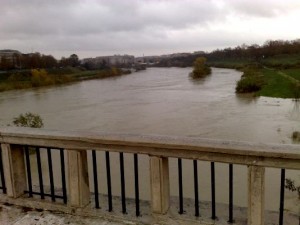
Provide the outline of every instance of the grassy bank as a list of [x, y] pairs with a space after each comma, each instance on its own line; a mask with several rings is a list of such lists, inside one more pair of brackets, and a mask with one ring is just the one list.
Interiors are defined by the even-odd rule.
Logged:
[[266, 66], [278, 69], [283, 69], [296, 68], [300, 68], [300, 54], [284, 54], [280, 55], [276, 55], [272, 57], [265, 58], [261, 60], [261, 63]]
[[268, 68], [264, 68], [254, 69], [252, 68], [251, 70], [243, 69], [244, 73], [240, 80], [237, 82], [236, 89], [236, 93], [255, 93], [256, 96], [262, 96], [280, 98], [285, 98], [300, 99], [300, 69], [296, 69], [278, 70], [272, 68]]
[[[280, 74], [279, 71], [272, 69], [266, 69], [266, 68], [261, 70], [262, 73], [264, 77], [265, 83], [260, 91], [257, 92], [258, 97], [259, 96], [274, 97], [283, 98], [295, 98], [295, 84], [290, 80]], [[295, 72], [297, 71], [300, 75], [300, 69], [294, 69], [294, 73]], [[284, 69], [282, 72], [286, 72]]]
[[208, 61], [207, 65], [208, 64], [211, 67], [223, 68], [227, 68], [238, 69], [239, 70], [243, 68], [247, 65], [252, 63], [252, 61], [251, 60], [241, 59], [221, 59], [223, 60]]
[[17, 89], [23, 89], [37, 87], [65, 84], [68, 83], [83, 80], [104, 78], [117, 76], [127, 73], [117, 68], [113, 68], [98, 70], [87, 70], [76, 68], [69, 68], [59, 68], [46, 70], [42, 69], [25, 70], [21, 71], [13, 71], [5, 73], [0, 73], [0, 91], [5, 91]]
[[[213, 61], [208, 62], [210, 66], [225, 68], [229, 68], [241, 70], [244, 74], [240, 81], [238, 81], [236, 88], [236, 92], [240, 93], [244, 93], [255, 92], [256, 96], [261, 96], [283, 98], [289, 98], [300, 99], [300, 54], [284, 54], [282, 55], [278, 55], [262, 59], [258, 62], [248, 59], [225, 59]], [[249, 74], [247, 71], [249, 67], [253, 68], [254, 65], [254, 70]], [[257, 68], [257, 64], [260, 68]], [[260, 76], [257, 75], [259, 72]], [[253, 74], [251, 77], [251, 73]]]

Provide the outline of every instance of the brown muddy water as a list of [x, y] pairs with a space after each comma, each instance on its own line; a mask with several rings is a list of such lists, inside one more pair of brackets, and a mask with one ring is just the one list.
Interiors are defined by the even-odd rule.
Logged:
[[[44, 120], [46, 129], [69, 130], [86, 130], [142, 134], [168, 135], [255, 142], [270, 143], [292, 143], [291, 138], [293, 131], [300, 130], [300, 114], [299, 105], [289, 99], [269, 98], [263, 97], [255, 98], [247, 96], [237, 96], [234, 91], [236, 82], [242, 74], [235, 70], [213, 68], [211, 75], [202, 80], [195, 81], [190, 79], [188, 75], [192, 68], [150, 68], [146, 70], [117, 78], [84, 81], [65, 86], [40, 88], [39, 89], [10, 91], [0, 93], [0, 125], [5, 125], [12, 121], [13, 117], [28, 111], [40, 114]], [[279, 207], [279, 195], [280, 169], [266, 169], [266, 208], [277, 211]], [[243, 166], [234, 166], [234, 204], [241, 206], [247, 206], [247, 168]], [[228, 165], [217, 163], [216, 168], [216, 202], [228, 203]], [[210, 164], [206, 162], [199, 162], [199, 184], [200, 200], [210, 201]], [[149, 165], [147, 156], [140, 156], [139, 164], [141, 199], [149, 199]], [[183, 160], [184, 196], [193, 198], [193, 177], [192, 162], [188, 160]], [[133, 156], [125, 154], [126, 176], [126, 194], [130, 197], [134, 197], [133, 162]], [[113, 183], [113, 194], [120, 195], [118, 154], [111, 154]], [[97, 156], [99, 161], [99, 188], [101, 193], [106, 193], [106, 183], [104, 154], [100, 151]], [[178, 191], [177, 170], [177, 160], [170, 159], [171, 195], [177, 195]], [[298, 210], [295, 193], [286, 192], [286, 209]], [[288, 170], [286, 176], [294, 178], [300, 182], [300, 172]], [[47, 172], [47, 163], [45, 159], [43, 166]], [[54, 159], [59, 156], [54, 153]], [[56, 168], [59, 172], [59, 164]]]

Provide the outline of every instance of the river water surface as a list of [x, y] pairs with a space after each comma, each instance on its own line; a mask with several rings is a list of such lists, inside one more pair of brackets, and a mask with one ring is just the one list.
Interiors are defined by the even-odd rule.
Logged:
[[[291, 135], [293, 131], [300, 130], [300, 118], [299, 107], [292, 100], [262, 97], [258, 98], [243, 96], [237, 96], [234, 91], [236, 81], [240, 79], [241, 73], [235, 70], [213, 68], [211, 75], [201, 80], [191, 80], [188, 75], [192, 68], [149, 68], [147, 70], [115, 78], [85, 81], [63, 86], [42, 88], [30, 90], [21, 90], [4, 92], [0, 93], [0, 125], [5, 125], [11, 122], [13, 117], [28, 111], [40, 114], [47, 129], [70, 130], [86, 130], [143, 134], [169, 135], [245, 141], [269, 143], [291, 143]], [[278, 210], [279, 206], [279, 178], [280, 170], [268, 169], [266, 175], [267, 190], [266, 201], [268, 209]], [[246, 205], [247, 199], [246, 193], [247, 177], [247, 167], [237, 166], [234, 173], [235, 205]], [[217, 201], [227, 203], [228, 179], [228, 166], [224, 164], [217, 164], [216, 170], [217, 174]], [[202, 161], [199, 165], [200, 193], [200, 199], [210, 200], [209, 163]], [[142, 175], [141, 180], [141, 194], [144, 199], [149, 199], [148, 157], [141, 157], [140, 162]], [[185, 197], [193, 197], [192, 163], [184, 159], [184, 191]], [[127, 192], [129, 196], [133, 196], [132, 179], [132, 155], [126, 155], [127, 165]], [[170, 162], [171, 185], [171, 195], [177, 195], [177, 169], [175, 159]], [[288, 207], [293, 208], [295, 195], [288, 194]], [[286, 176], [300, 178], [298, 171], [288, 171]], [[115, 181], [113, 192], [119, 194], [118, 182]], [[100, 163], [99, 170], [100, 176], [104, 175], [104, 166]], [[105, 182], [100, 182], [100, 189], [106, 193]], [[112, 173], [117, 175], [119, 168], [115, 166]], [[103, 156], [99, 155], [99, 160], [103, 162]], [[113, 160], [118, 156], [112, 155]]]

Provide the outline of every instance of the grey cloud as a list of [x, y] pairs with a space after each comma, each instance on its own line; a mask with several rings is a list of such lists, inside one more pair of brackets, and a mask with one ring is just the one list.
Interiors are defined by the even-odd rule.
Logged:
[[236, 14], [249, 16], [254, 17], [259, 17], [268, 18], [278, 16], [284, 16], [284, 14], [288, 13], [292, 10], [296, 9], [300, 7], [300, 2], [297, 0], [290, 0], [286, 1], [280, 0], [250, 0], [252, 1], [244, 0], [231, 0], [230, 3], [229, 2], [224, 0], [223, 2], [226, 6], [230, 10], [236, 13]]
[[[221, 0], [113, 0], [24, 0], [0, 0], [1, 5], [0, 10], [1, 17], [0, 24], [0, 48], [14, 48], [26, 52], [32, 49], [43, 52], [88, 52], [97, 54], [142, 52], [149, 53], [172, 51], [197, 50], [213, 48], [209, 46], [218, 47], [236, 43], [240, 44], [246, 40], [242, 35], [213, 32], [209, 29], [216, 23], [225, 23], [228, 15], [234, 14], [243, 17], [274, 17], [278, 14], [288, 13], [293, 8], [300, 8], [296, 0], [283, 1], [269, 0], [259, 1], [233, 0], [229, 1]], [[199, 29], [197, 34], [189, 34], [187, 30]]]
[[4, 34], [15, 33], [20, 34], [24, 33], [46, 35], [52, 32], [70, 34], [74, 35], [78, 34], [83, 35], [87, 33], [100, 33], [112, 31], [139, 31], [149, 27], [163, 27], [175, 29], [181, 29], [193, 24], [200, 23], [204, 23], [208, 20], [212, 20], [217, 15], [216, 10], [211, 2], [204, 4], [199, 4], [195, 1], [140, 1], [135, 0], [131, 1], [76, 1], [71, 4], [69, 0], [64, 4], [56, 2], [48, 1], [43, 4], [39, 5], [37, 1], [25, 4], [10, 3], [3, 7], [1, 11], [6, 19], [6, 22], [0, 23], [0, 27]]

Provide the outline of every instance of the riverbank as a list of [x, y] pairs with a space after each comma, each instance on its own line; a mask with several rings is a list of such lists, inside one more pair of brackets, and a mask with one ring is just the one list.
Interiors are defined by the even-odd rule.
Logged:
[[269, 68], [265, 68], [260, 70], [263, 75], [263, 76], [265, 83], [260, 91], [256, 92], [258, 96], [262, 96], [280, 98], [287, 98], [298, 99], [300, 96], [300, 69], [294, 69], [278, 70]]
[[0, 92], [11, 90], [20, 89], [24, 89], [36, 87], [49, 86], [54, 85], [58, 85], [84, 80], [95, 79], [99, 79], [118, 76], [130, 73], [132, 72], [129, 70], [127, 71], [116, 68], [110, 68], [98, 70], [87, 70], [79, 68], [74, 68], [71, 67], [67, 68], [63, 68], [49, 69], [47, 70], [43, 69], [21, 70], [6, 72], [0, 74]]
[[[244, 61], [240, 61], [234, 62], [229, 60], [225, 62], [226, 61], [212, 64], [217, 67], [223, 67], [227, 68], [236, 69], [244, 72], [244, 74], [241, 78], [241, 80], [247, 77], [250, 82], [244, 82], [250, 84], [249, 88], [245, 87], [246, 91], [242, 91], [242, 93], [248, 93], [247, 88], [251, 92], [255, 91], [254, 96], [260, 96], [276, 98], [283, 98], [300, 99], [300, 68], [293, 64], [288, 64], [286, 60], [281, 63], [278, 61], [274, 61], [270, 60], [261, 64], [252, 64], [248, 62]], [[250, 68], [253, 74], [246, 73]], [[238, 90], [244, 88], [236, 88], [237, 92], [239, 92]], [[271, 67], [265, 65], [267, 65], [273, 66]], [[257, 86], [259, 88], [253, 88]]]

